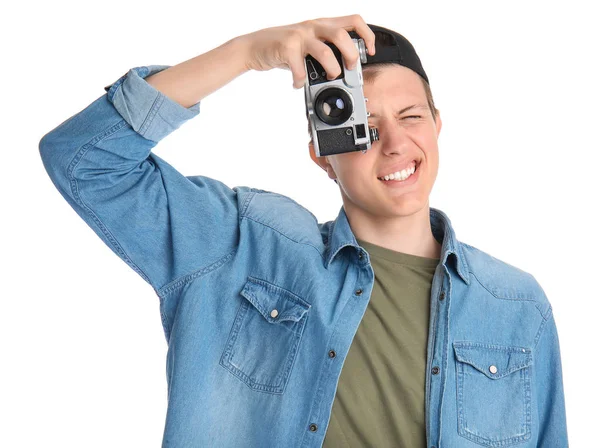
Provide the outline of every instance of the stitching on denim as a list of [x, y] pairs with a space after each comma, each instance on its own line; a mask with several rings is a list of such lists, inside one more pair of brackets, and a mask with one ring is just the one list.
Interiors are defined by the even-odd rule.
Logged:
[[[444, 264], [443, 267], [448, 279], [447, 289], [448, 299], [446, 300], [445, 319], [444, 331], [442, 345], [444, 347], [449, 347], [450, 329], [450, 321], [452, 302], [452, 293], [453, 289], [452, 280], [452, 276], [446, 266]], [[447, 372], [449, 361], [449, 350], [443, 350], [442, 355], [442, 361], [441, 384], [442, 390], [446, 390]], [[444, 393], [439, 394], [438, 422], [440, 429], [442, 425], [442, 415], [444, 400]], [[441, 314], [439, 311], [441, 306], [440, 301], [435, 299], [436, 309], [436, 314]], [[442, 281], [442, 289], [443, 287], [443, 279]], [[440, 433], [440, 439], [441, 437], [441, 431]], [[440, 442], [438, 439], [438, 445]]]
[[[265, 319], [271, 323], [278, 321], [286, 321], [290, 317], [295, 317], [299, 315], [297, 320], [292, 319], [293, 323], [299, 321], [310, 309], [312, 305], [305, 301], [299, 296], [283, 288], [266, 281], [248, 275], [248, 280], [240, 293], [243, 296], [262, 314]], [[290, 310], [286, 312], [282, 312], [276, 319], [272, 318], [269, 313], [269, 309], [264, 308], [262, 301], [259, 297], [261, 290], [266, 291], [267, 295], [271, 294], [277, 297], [282, 297], [286, 303], [292, 305]], [[256, 294], [254, 289], [258, 289], [259, 294]]]
[[269, 228], [275, 232], [278, 233], [284, 237], [297, 244], [299, 244], [309, 246], [315, 249], [319, 254], [324, 261], [324, 255], [320, 252], [318, 248], [313, 245], [309, 243], [303, 243], [295, 240], [291, 238], [277, 229], [274, 228], [267, 224], [257, 220], [248, 216], [243, 216], [243, 219], [247, 219], [262, 225]]
[[526, 436], [530, 432], [531, 424], [531, 384], [530, 369], [523, 369], [521, 371], [524, 376], [525, 398], [525, 422], [523, 430]]
[[[500, 379], [524, 368], [531, 366], [532, 362], [532, 356], [531, 349], [523, 347], [501, 346], [490, 344], [466, 342], [455, 342], [453, 344], [456, 354], [456, 358], [459, 362], [468, 364], [491, 379]], [[468, 350], [470, 347], [496, 351], [506, 353], [520, 353], [521, 356], [526, 358], [515, 364], [511, 368], [507, 367], [505, 370], [499, 371], [495, 374], [490, 374], [485, 367], [475, 360], [464, 351], [460, 351], [462, 347]]]
[[193, 280], [210, 272], [222, 266], [231, 259], [237, 250], [237, 248], [218, 260], [189, 274], [186, 274], [176, 279], [159, 289], [158, 294], [160, 297], [164, 298], [175, 291]]
[[493, 379], [500, 379], [511, 374], [515, 372], [523, 369], [531, 365], [531, 361], [529, 358], [525, 361], [520, 364], [515, 365], [510, 371], [508, 368], [504, 371], [499, 370], [497, 374], [491, 374], [487, 372], [485, 368], [480, 367], [480, 363], [475, 361], [471, 358], [465, 356], [458, 360], [464, 364], [468, 364], [475, 368], [478, 371], [482, 373], [486, 376]]
[[[210, 264], [188, 274], [185, 274], [173, 280], [162, 287], [157, 289], [157, 293], [161, 298], [170, 294], [181, 287], [190, 282], [199, 276], [201, 276], [219, 267], [224, 264], [234, 255], [237, 250], [237, 248], [232, 251], [221, 258]], [[245, 199], [243, 209], [246, 207], [254, 193], [249, 193]]]
[[521, 301], [529, 301], [536, 302], [536, 298], [531, 298], [515, 296], [501, 296], [494, 292], [482, 283], [475, 273], [472, 271], [470, 271], [474, 276], [477, 280], [479, 284], [491, 294], [498, 299], [504, 300], [508, 300], [512, 301], [516, 300]]
[[459, 348], [466, 347], [471, 347], [491, 349], [501, 351], [515, 352], [522, 353], [524, 348], [527, 351], [524, 353], [531, 353], [531, 349], [527, 347], [515, 346], [508, 346], [478, 342], [464, 341], [456, 341], [452, 343], [454, 346]]
[[254, 197], [256, 194], [256, 192], [252, 191], [247, 194], [246, 200], [245, 198], [240, 215], [240, 223], [242, 219], [242, 217], [243, 219], [251, 201]]
[[290, 197], [278, 193], [265, 190], [260, 190], [261, 193], [266, 194], [270, 194], [278, 197], [281, 199], [286, 200], [289, 202], [291, 202], [310, 214], [317, 223], [319, 221], [318, 220], [314, 214], [309, 210]]
[[[541, 306], [542, 305], [538, 303], [538, 299], [534, 298], [527, 298], [515, 296], [516, 297], [509, 297], [511, 296], [506, 297], [498, 295], [490, 290], [488, 287], [486, 287], [473, 271], [469, 270], [469, 271], [475, 278], [479, 284], [491, 294], [498, 299], [503, 300], [511, 300], [528, 301], [535, 302], [536, 307], [542, 316], [545, 314]], [[477, 251], [481, 251], [480, 250], [464, 242], [460, 242], [461, 245], [471, 248]], [[531, 274], [527, 273], [528, 274], [531, 276]]]
[[[530, 380], [529, 373], [530, 367], [520, 370], [520, 377], [524, 393], [524, 411], [525, 421], [520, 425], [522, 433], [518, 435], [510, 436], [500, 440], [495, 440], [485, 436], [476, 433], [469, 429], [466, 419], [463, 413], [465, 407], [464, 402], [463, 386], [464, 376], [464, 364], [460, 366], [460, 375], [457, 374], [457, 388], [461, 389], [460, 394], [456, 394], [461, 397], [458, 406], [458, 429], [459, 435], [480, 444], [484, 446], [497, 447], [501, 447], [511, 445], [515, 443], [527, 440], [531, 437], [531, 421]], [[458, 364], [457, 362], [457, 370], [459, 369]]]
[[455, 349], [463, 347], [481, 347], [494, 350], [521, 353], [524, 347], [528, 352], [527, 354], [529, 364], [525, 366], [510, 372], [511, 373], [518, 371], [524, 387], [524, 410], [525, 422], [521, 424], [522, 434], [505, 438], [501, 440], [494, 440], [474, 433], [469, 429], [464, 412], [464, 392], [462, 388], [464, 379], [464, 368], [465, 362], [470, 364], [470, 360], [462, 361], [457, 357], [459, 362], [456, 363], [457, 375], [458, 425], [458, 431], [461, 436], [485, 446], [499, 447], [506, 446], [522, 441], [527, 440], [531, 437], [531, 411], [529, 375], [531, 360], [531, 350], [525, 347], [511, 346], [503, 346], [495, 344], [490, 344], [465, 341], [455, 341], [453, 345]]
[[288, 346], [283, 349], [290, 348], [287, 353], [287, 362], [282, 372], [278, 374], [272, 382], [279, 381], [280, 384], [275, 385], [271, 384], [263, 384], [255, 382], [244, 372], [233, 364], [230, 360], [232, 354], [232, 350], [237, 341], [240, 330], [245, 320], [245, 316], [250, 309], [252, 303], [243, 301], [238, 309], [225, 349], [222, 354], [219, 364], [235, 376], [239, 378], [250, 388], [257, 391], [278, 394], [283, 394], [288, 383], [292, 367], [299, 351], [299, 347], [306, 325], [307, 315], [304, 315], [295, 325], [300, 328], [292, 333], [295, 335], [291, 347]]
[[[460, 252], [460, 258], [463, 269], [465, 271], [468, 273], [470, 272], [470, 266], [467, 260], [467, 257], [464, 249], [463, 244], [466, 244], [459, 241], [457, 239], [457, 244], [458, 250], [456, 251]], [[467, 281], [467, 285], [469, 282], [469, 277], [467, 273], [464, 280]]]
[[73, 197], [80, 206], [85, 209], [92, 219], [98, 226], [113, 246], [116, 251], [145, 281], [154, 287], [146, 273], [138, 266], [132, 260], [123, 249], [118, 241], [94, 212], [82, 199], [79, 193], [78, 183], [73, 174], [77, 166], [84, 156], [90, 149], [94, 148], [95, 144], [101, 141], [120, 130], [128, 124], [125, 119], [123, 119], [94, 137], [87, 143], [82, 146], [73, 157], [67, 169], [67, 176], [69, 179]]
[[289, 202], [291, 202], [311, 215], [315, 221], [316, 222], [318, 223], [318, 220], [316, 216], [309, 210], [290, 197], [274, 192], [257, 188], [252, 188], [253, 192], [258, 193], [264, 194], [273, 195]]
[[505, 297], [497, 295], [496, 293], [492, 291], [480, 281], [476, 274], [472, 271], [469, 271], [474, 277], [481, 286], [497, 299], [501, 300], [514, 301], [523, 301], [534, 302], [535, 306], [538, 311], [543, 317], [543, 312], [540, 307], [540, 305], [536, 299], [534, 298], [510, 297]]
[[[257, 193], [259, 189], [254, 189], [255, 191], [250, 192], [247, 197], [242, 208], [241, 219], [247, 219], [253, 221], [271, 229], [276, 232], [293, 242], [299, 244], [310, 246], [314, 248], [319, 254], [324, 261], [325, 259], [324, 254], [322, 254], [318, 248], [313, 245], [309, 243], [302, 243], [291, 238], [289, 236], [267, 224], [256, 219], [246, 215], [247, 210], [249, 207], [251, 201]], [[292, 199], [277, 193], [267, 192], [260, 190], [268, 194], [274, 194], [284, 199], [287, 199], [302, 208], [308, 211], [315, 219], [315, 221], [318, 221], [314, 215], [309, 211]], [[331, 234], [331, 227], [330, 232]]]
[[302, 297], [295, 293], [287, 289], [280, 286], [259, 278], [251, 276], [247, 276], [250, 282], [258, 285], [278, 294], [288, 295], [293, 296], [289, 298], [296, 303], [302, 305], [308, 310], [312, 305], [305, 301]]
[[335, 223], [330, 224], [328, 231], [328, 238], [327, 245], [328, 249], [327, 252], [327, 256], [328, 260], [331, 258], [332, 254], [332, 250], [333, 248], [331, 246], [333, 230], [334, 225], [337, 225], [337, 223], [333, 222]]
[[544, 328], [546, 327], [546, 323], [552, 318], [552, 307], [549, 307], [549, 309], [541, 322], [535, 337], [534, 340], [534, 349], [537, 348], [538, 343]]
[[551, 305], [549, 305], [548, 309], [547, 309], [545, 314], [542, 316], [544, 319], [545, 320], [549, 320], [553, 312], [553, 309]]
[[111, 86], [106, 94], [111, 103], [113, 102], [113, 99], [116, 93], [116, 92], [123, 82], [127, 75], [128, 74], [124, 74], [115, 81]]
[[[220, 259], [209, 265], [201, 268], [193, 272], [181, 276], [168, 283], [161, 288], [156, 288], [155, 291], [160, 300], [160, 304], [161, 316], [163, 320], [163, 328], [168, 339], [167, 324], [169, 323], [167, 317], [163, 313], [163, 309], [167, 298], [172, 294], [197, 278], [206, 274], [222, 266], [234, 255], [238, 248], [227, 254]], [[246, 195], [242, 209], [242, 215], [254, 194], [252, 191], [250, 194]]]
[[144, 136], [152, 123], [164, 101], [164, 96], [159, 92], [152, 105], [145, 119], [140, 128], [140, 134]]

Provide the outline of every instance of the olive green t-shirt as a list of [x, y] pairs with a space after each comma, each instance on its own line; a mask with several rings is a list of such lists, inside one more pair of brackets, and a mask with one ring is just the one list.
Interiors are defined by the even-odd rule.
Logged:
[[425, 447], [426, 440], [425, 425], [425, 377], [429, 320], [431, 283], [440, 258], [427, 258], [395, 251], [363, 241], [356, 240], [369, 253], [375, 277], [372, 295], [342, 368], [323, 446], [327, 448], [384, 447], [405, 448]]

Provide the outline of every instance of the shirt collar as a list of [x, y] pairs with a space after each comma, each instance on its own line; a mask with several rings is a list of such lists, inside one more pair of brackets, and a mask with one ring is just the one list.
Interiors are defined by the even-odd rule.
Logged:
[[[454, 268], [465, 283], [470, 285], [469, 270], [466, 258], [461, 246], [457, 240], [449, 218], [445, 213], [438, 209], [429, 206], [432, 232], [437, 241], [441, 243], [442, 248], [441, 252], [440, 261], [447, 269], [448, 267], [447, 261], [452, 253], [456, 262]], [[338, 216], [333, 222], [329, 229], [327, 248], [324, 259], [325, 266], [328, 270], [330, 264], [344, 246], [352, 246], [358, 251], [361, 247], [357, 242], [349, 224], [349, 222], [343, 206], [341, 206]]]

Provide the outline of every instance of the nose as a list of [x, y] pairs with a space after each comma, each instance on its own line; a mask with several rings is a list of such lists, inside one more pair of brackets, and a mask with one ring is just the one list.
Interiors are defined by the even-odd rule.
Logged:
[[379, 123], [378, 129], [379, 133], [379, 141], [376, 143], [379, 147], [381, 152], [387, 155], [400, 154], [406, 151], [410, 142], [410, 140], [405, 129], [395, 123]]

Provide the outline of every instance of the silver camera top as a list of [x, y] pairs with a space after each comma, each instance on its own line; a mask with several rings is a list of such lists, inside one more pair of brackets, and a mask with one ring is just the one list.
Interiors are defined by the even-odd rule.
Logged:
[[366, 109], [366, 99], [363, 92], [362, 63], [366, 63], [367, 57], [364, 39], [352, 39], [358, 50], [360, 56], [354, 69], [350, 70], [345, 65], [340, 51], [331, 43], [325, 42], [332, 50], [342, 68], [342, 73], [336, 79], [328, 80], [326, 72], [320, 63], [310, 55], [305, 57], [306, 77], [304, 88], [307, 117], [309, 119], [315, 153], [318, 157], [360, 150], [364, 152], [371, 147], [372, 142], [378, 140], [378, 133], [376, 128], [368, 129], [368, 118], [369, 114]]

